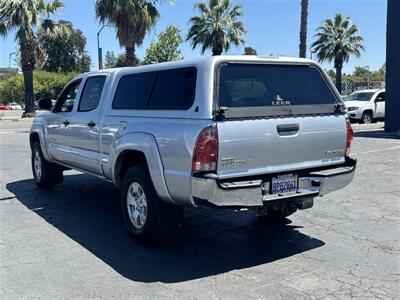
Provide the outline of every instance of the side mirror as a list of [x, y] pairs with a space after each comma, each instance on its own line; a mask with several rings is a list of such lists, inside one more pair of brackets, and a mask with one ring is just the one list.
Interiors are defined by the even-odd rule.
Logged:
[[378, 96], [378, 97], [375, 98], [375, 102], [382, 102], [385, 100], [383, 98]]
[[38, 101], [38, 107], [43, 110], [51, 110], [53, 105], [52, 102], [53, 101], [49, 98], [43, 98]]

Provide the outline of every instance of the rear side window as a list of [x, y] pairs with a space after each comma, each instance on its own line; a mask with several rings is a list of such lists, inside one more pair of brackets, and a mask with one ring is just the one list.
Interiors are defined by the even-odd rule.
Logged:
[[83, 112], [85, 111], [89, 111], [93, 110], [97, 108], [100, 101], [101, 96], [104, 84], [106, 77], [104, 76], [98, 76], [94, 77], [91, 77], [87, 79], [82, 93], [79, 105], [78, 111]]
[[162, 72], [158, 74], [155, 86], [149, 102], [149, 108], [154, 109], [187, 109], [193, 104], [195, 87], [195, 69], [189, 68], [191, 69], [181, 69]]
[[121, 77], [114, 98], [113, 104], [113, 108], [118, 109], [142, 109], [146, 108], [148, 99], [150, 95], [151, 91], [155, 77], [155, 73], [143, 73], [141, 74], [136, 74], [128, 75]]
[[219, 89], [219, 106], [232, 107], [255, 107], [297, 105], [332, 104], [336, 102], [335, 97], [324, 79], [318, 69], [312, 66], [303, 65], [299, 66], [295, 65], [241, 64], [228, 64], [220, 68]]
[[187, 109], [193, 105], [195, 94], [196, 68], [185, 68], [166, 70], [155, 72], [150, 72], [123, 76], [120, 80], [114, 98], [113, 105], [113, 109], [161, 109], [180, 110]]

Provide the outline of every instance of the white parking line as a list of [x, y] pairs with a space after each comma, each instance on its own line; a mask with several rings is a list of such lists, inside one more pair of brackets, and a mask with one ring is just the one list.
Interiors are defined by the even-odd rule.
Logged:
[[354, 153], [351, 155], [358, 155], [370, 153], [386, 151], [386, 150], [390, 150], [399, 149], [400, 147], [400, 145], [392, 147], [391, 147], [379, 149], [371, 150], [363, 152]]
[[23, 130], [25, 131], [0, 131], [0, 134], [4, 134], [19, 133], [28, 133], [28, 130]]

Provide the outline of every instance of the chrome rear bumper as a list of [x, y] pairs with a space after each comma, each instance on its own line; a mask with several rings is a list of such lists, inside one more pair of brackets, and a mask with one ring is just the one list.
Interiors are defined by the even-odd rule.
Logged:
[[355, 159], [347, 158], [345, 164], [339, 167], [309, 173], [303, 176], [299, 176], [298, 188], [295, 192], [280, 194], [269, 194], [269, 183], [261, 180], [255, 180], [228, 182], [219, 182], [217, 176], [208, 176], [200, 177], [192, 176], [191, 180], [191, 184], [193, 204], [197, 206], [236, 207], [250, 207], [263, 206], [265, 201], [290, 200], [298, 198], [313, 198], [317, 196], [322, 196], [342, 188], [350, 183], [354, 175], [357, 162]]

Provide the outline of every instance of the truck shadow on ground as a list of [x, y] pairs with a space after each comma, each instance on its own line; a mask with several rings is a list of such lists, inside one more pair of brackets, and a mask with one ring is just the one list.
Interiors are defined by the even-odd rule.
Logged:
[[164, 241], [158, 245], [146, 246], [135, 242], [126, 231], [122, 222], [120, 209], [119, 192], [112, 184], [86, 175], [65, 175], [64, 184], [56, 187], [54, 191], [44, 191], [37, 189], [32, 180], [24, 180], [7, 184], [7, 189], [15, 195], [17, 200], [41, 217], [47, 222], [87, 249], [123, 276], [131, 280], [142, 282], [154, 282], [175, 283], [215, 275], [233, 270], [247, 268], [268, 263], [323, 246], [325, 242], [300, 233], [297, 226], [286, 224], [277, 225], [260, 222], [251, 213], [243, 212], [221, 211], [197, 209], [185, 209], [186, 220], [183, 229], [174, 237]]
[[387, 139], [400, 139], [400, 136], [392, 133], [388, 133], [383, 130], [371, 130], [369, 131], [364, 131], [354, 132], [354, 136], [356, 137], [363, 138], [368, 138]]

